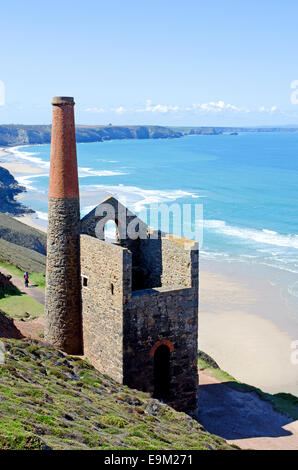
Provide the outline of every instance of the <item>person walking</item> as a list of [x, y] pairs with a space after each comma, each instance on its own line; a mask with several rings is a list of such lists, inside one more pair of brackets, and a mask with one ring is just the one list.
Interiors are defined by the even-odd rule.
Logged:
[[24, 275], [24, 279], [25, 287], [28, 288], [29, 282], [29, 276], [28, 272], [25, 272]]

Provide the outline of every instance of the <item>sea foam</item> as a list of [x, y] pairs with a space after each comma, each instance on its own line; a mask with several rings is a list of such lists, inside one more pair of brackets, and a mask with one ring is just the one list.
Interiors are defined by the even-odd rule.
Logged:
[[266, 229], [259, 230], [228, 225], [225, 221], [217, 220], [204, 220], [204, 227], [208, 229], [212, 229], [225, 235], [240, 238], [244, 240], [252, 241], [260, 243], [278, 246], [291, 248], [298, 249], [298, 235], [294, 234], [282, 234]]

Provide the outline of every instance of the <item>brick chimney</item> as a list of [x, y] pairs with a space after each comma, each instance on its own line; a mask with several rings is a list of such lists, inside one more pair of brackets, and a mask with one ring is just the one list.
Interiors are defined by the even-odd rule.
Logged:
[[80, 255], [79, 238], [80, 216], [79, 193], [74, 115], [74, 99], [69, 97], [55, 97], [52, 102], [53, 110], [50, 171], [48, 222], [47, 247], [46, 299], [45, 312], [45, 341], [57, 348], [69, 354], [80, 354], [82, 350], [81, 317], [80, 282]]

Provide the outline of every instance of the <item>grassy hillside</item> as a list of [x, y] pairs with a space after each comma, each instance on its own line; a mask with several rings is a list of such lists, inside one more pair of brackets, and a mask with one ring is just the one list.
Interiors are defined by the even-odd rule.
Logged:
[[[44, 311], [44, 307], [32, 297], [21, 291], [15, 286], [12, 283], [7, 277], [0, 272], [0, 311], [5, 314], [7, 318], [25, 321], [32, 320], [43, 315]], [[36, 274], [31, 276], [30, 277], [31, 283], [34, 277], [42, 276], [42, 280], [44, 281], [44, 276]], [[11, 273], [15, 274], [16, 268], [12, 267]], [[3, 319], [3, 315], [0, 319], [0, 333], [1, 331], [1, 324]], [[0, 270], [1, 272], [1, 264], [0, 266]], [[20, 272], [22, 275], [23, 278], [23, 273]]]
[[65, 356], [61, 353], [30, 340], [3, 340], [6, 350], [6, 360], [4, 365], [0, 365], [0, 448], [5, 449], [162, 449], [233, 449], [222, 439], [210, 434], [196, 421], [184, 413], [180, 413], [152, 398], [147, 394], [121, 386], [108, 377], [101, 374], [85, 361], [72, 357]]
[[46, 254], [46, 235], [45, 233], [20, 222], [9, 216], [0, 213], [0, 239], [2, 239], [28, 249], [36, 251], [44, 255]]
[[0, 239], [0, 266], [5, 267], [12, 272], [12, 265], [20, 269], [16, 274], [21, 273], [23, 278], [23, 272], [27, 271], [31, 273], [40, 273], [44, 274], [46, 267], [46, 256], [39, 253], [33, 250], [19, 246], [15, 244], [2, 239]]

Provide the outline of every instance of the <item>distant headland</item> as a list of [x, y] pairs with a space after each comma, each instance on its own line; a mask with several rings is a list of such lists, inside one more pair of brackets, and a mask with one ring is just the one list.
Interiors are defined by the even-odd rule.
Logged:
[[[120, 139], [149, 139], [172, 138], [178, 138], [189, 135], [207, 135], [236, 134], [242, 132], [298, 132], [298, 127], [220, 127], [169, 127], [149, 125], [116, 126], [112, 125], [102, 126], [88, 126], [80, 125], [76, 127], [76, 138], [78, 143], [89, 142], [99, 142]], [[20, 125], [10, 124], [8, 125], [0, 125], [0, 146], [6, 147], [22, 145], [49, 144], [51, 137], [51, 125]]]

